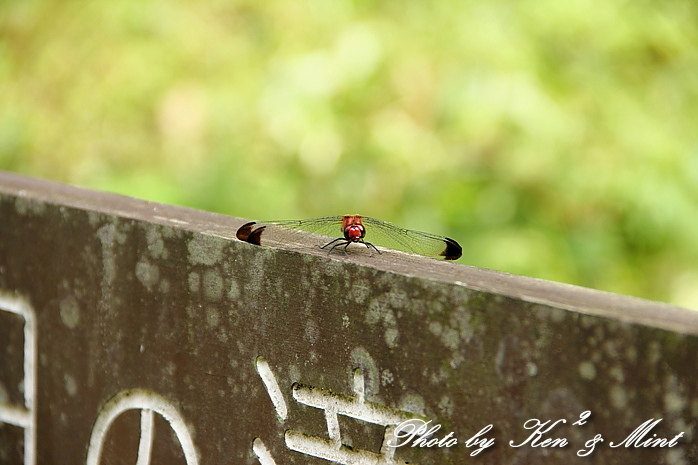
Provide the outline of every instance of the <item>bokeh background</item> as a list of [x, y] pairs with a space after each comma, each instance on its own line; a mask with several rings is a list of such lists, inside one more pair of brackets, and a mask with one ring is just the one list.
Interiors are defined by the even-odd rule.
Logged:
[[187, 206], [253, 219], [289, 219], [355, 212], [458, 239], [464, 247], [462, 263], [698, 307], [698, 5], [697, 1], [579, 0], [353, 1], [131, 0], [109, 1], [0, 0], [0, 169], [161, 202]]

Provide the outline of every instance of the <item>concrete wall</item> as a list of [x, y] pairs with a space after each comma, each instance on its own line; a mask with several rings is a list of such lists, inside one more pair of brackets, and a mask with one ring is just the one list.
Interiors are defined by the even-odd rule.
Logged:
[[[698, 312], [643, 300], [395, 253], [369, 256], [351, 247], [349, 257], [300, 246], [259, 247], [235, 240], [240, 219], [83, 190], [0, 173], [0, 464], [698, 464]], [[406, 442], [410, 437], [395, 438], [395, 425], [413, 419], [396, 432], [403, 435], [429, 420], [428, 428], [441, 425], [431, 438], [442, 440], [441, 447], [386, 447], [388, 441]], [[665, 437], [664, 447], [614, 447], [643, 424], [648, 428], [641, 440], [638, 433], [634, 445]], [[586, 458], [578, 454], [595, 435], [603, 439]], [[554, 426], [537, 440], [516, 448], [538, 430]], [[545, 438], [559, 439], [540, 447]]]

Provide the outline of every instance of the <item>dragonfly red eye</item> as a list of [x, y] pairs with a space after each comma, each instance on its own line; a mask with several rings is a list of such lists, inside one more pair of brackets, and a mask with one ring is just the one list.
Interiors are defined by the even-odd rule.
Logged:
[[346, 239], [353, 242], [357, 242], [361, 240], [364, 236], [365, 232], [362, 226], [357, 224], [349, 225], [345, 230], [345, 235]]

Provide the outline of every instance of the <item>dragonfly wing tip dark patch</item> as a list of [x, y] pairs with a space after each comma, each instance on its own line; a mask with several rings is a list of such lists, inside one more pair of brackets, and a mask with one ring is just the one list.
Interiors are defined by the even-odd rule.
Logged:
[[252, 231], [253, 227], [256, 223], [257, 222], [248, 222], [243, 225], [237, 230], [236, 235], [237, 238], [242, 241], [247, 241], [247, 239]]
[[258, 228], [253, 231], [252, 232], [247, 239], [246, 242], [256, 245], [261, 245], [261, 236], [266, 227], [267, 226], [263, 226]]
[[261, 235], [264, 230], [266, 226], [262, 226], [256, 229], [253, 228], [259, 223], [255, 222], [248, 222], [239, 228], [236, 233], [236, 237], [240, 240], [246, 242], [256, 245], [261, 245]]
[[445, 260], [456, 260], [462, 256], [462, 247], [458, 243], [458, 242], [452, 239], [448, 238], [444, 238], [444, 242], [446, 243], [446, 247], [441, 254]]

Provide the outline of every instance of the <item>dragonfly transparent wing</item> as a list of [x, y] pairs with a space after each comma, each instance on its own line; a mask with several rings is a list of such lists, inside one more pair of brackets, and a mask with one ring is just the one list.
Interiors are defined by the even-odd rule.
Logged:
[[446, 260], [454, 260], [460, 258], [462, 251], [461, 246], [454, 240], [443, 236], [402, 228], [380, 220], [364, 217], [362, 219], [366, 232], [365, 240], [379, 246]]
[[[462, 250], [459, 244], [455, 241], [447, 237], [402, 228], [373, 218], [361, 217], [366, 233], [364, 241], [379, 246], [440, 259], [455, 260], [461, 256]], [[321, 236], [312, 238], [313, 242], [321, 246], [337, 238], [343, 238], [342, 223], [344, 216], [330, 216], [303, 220], [274, 221], [266, 222], [251, 222], [244, 225], [237, 232], [238, 239], [258, 245], [268, 241], [294, 243], [308, 243], [308, 236], [297, 234], [298, 230]]]
[[[236, 235], [238, 239], [257, 245], [270, 241], [277, 242], [306, 244], [310, 242], [316, 245], [321, 246], [334, 239], [344, 237], [341, 228], [343, 216], [330, 216], [310, 219], [255, 222], [247, 223], [238, 229]], [[300, 232], [310, 233], [314, 236], [305, 235]]]

